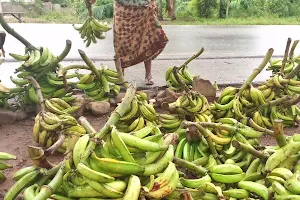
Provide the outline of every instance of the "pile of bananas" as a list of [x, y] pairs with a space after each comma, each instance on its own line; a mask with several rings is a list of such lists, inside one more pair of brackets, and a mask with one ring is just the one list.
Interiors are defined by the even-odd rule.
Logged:
[[73, 24], [74, 29], [78, 31], [80, 35], [80, 36], [84, 41], [85, 44], [86, 42], [86, 47], [89, 47], [92, 42], [95, 43], [97, 43], [97, 39], [104, 39], [106, 38], [105, 33], [110, 30], [112, 29], [106, 25], [108, 24], [100, 23], [96, 18], [92, 17], [90, 17], [79, 27], [78, 27]]
[[[174, 69], [174, 66], [172, 66], [168, 68], [166, 73], [165, 78], [167, 85], [169, 88], [175, 91], [179, 91], [183, 89], [181, 84], [179, 83], [175, 77], [173, 69]], [[188, 70], [187, 66], [183, 66], [178, 72], [177, 74], [182, 83], [186, 84], [191, 90], [193, 83], [193, 77]]]
[[83, 90], [86, 96], [84, 97], [97, 101], [109, 101], [109, 97], [114, 97], [118, 95], [120, 91], [120, 87], [118, 84], [120, 83], [117, 72], [111, 69], [106, 68], [108, 67], [101, 66], [99, 72], [100, 76], [100, 80], [97, 80], [96, 75], [91, 72], [91, 73], [86, 74], [80, 78], [76, 85], [77, 90], [78, 89]]
[[5, 163], [4, 162], [8, 160], [15, 160], [16, 158], [17, 157], [13, 155], [5, 152], [0, 152], [0, 183], [5, 181], [6, 179], [5, 175], [4, 175], [2, 170], [9, 169], [9, 168], [13, 168], [13, 166]]
[[[232, 117], [243, 121], [247, 117], [252, 118], [258, 126], [270, 128], [272, 127], [272, 123], [275, 119], [279, 119], [283, 120], [285, 125], [290, 126], [295, 125], [295, 122], [299, 121], [299, 109], [297, 105], [292, 105], [288, 107], [284, 107], [284, 105], [272, 106], [266, 106], [270, 101], [278, 99], [284, 95], [277, 96], [276, 91], [271, 88], [263, 89], [264, 87], [260, 86], [256, 88], [251, 85], [251, 86], [243, 91], [240, 96], [237, 96], [239, 89], [234, 87], [230, 86], [224, 89], [216, 102], [214, 102], [210, 105], [211, 111], [216, 119], [224, 117]], [[261, 105], [265, 105], [265, 106], [259, 109]]]
[[[46, 111], [41, 111], [36, 115], [35, 119], [35, 123], [33, 128], [33, 132], [32, 136], [34, 141], [44, 147], [49, 148], [58, 141], [61, 135], [67, 135], [71, 134], [79, 136], [86, 134], [86, 131], [77, 121], [71, 114], [76, 111], [79, 107], [69, 105], [67, 102], [59, 98], [52, 98], [45, 101], [45, 105]], [[58, 149], [58, 151], [64, 153], [66, 149], [67, 145], [67, 137], [63, 137], [66, 138], [62, 140]]]
[[138, 92], [135, 96], [130, 106], [127, 110], [125, 115], [124, 116], [120, 118], [120, 120], [116, 125], [116, 126], [120, 131], [128, 133], [131, 132], [139, 131], [140, 130], [146, 126], [150, 126], [157, 125], [157, 114], [155, 109], [154, 108], [152, 103], [148, 103], [147, 98], [147, 94], [143, 92]]
[[[178, 118], [177, 115], [157, 115], [152, 105], [147, 102], [147, 94], [138, 91], [131, 102], [131, 105], [116, 125], [105, 125], [106, 132], [100, 139], [92, 134], [82, 134], [72, 150], [72, 165], [59, 170], [48, 185], [52, 189], [49, 197], [53, 199], [81, 199], [88, 198], [138, 200], [139, 198], [154, 199], [244, 199], [248, 198], [259, 199], [288, 199], [299, 198], [299, 165], [300, 137], [296, 135], [283, 138], [285, 143], [278, 146], [260, 146], [258, 139], [268, 130], [260, 131], [248, 126], [233, 118], [221, 118], [213, 122], [190, 122], [185, 119], [183, 125], [177, 129], [184, 130], [184, 134], [170, 133], [164, 135], [156, 124], [157, 118], [163, 117], [167, 118], [171, 117]], [[24, 188], [24, 199], [42, 199], [47, 187], [41, 185], [38, 180], [53, 172], [44, 168], [28, 167], [17, 172], [14, 176], [17, 182], [8, 192], [4, 200], [14, 199]], [[40, 124], [35, 126], [43, 127], [42, 123], [54, 119], [49, 125], [59, 127], [57, 131], [64, 130], [68, 127], [73, 127], [73, 121], [66, 117], [59, 119], [63, 111], [53, 107], [56, 103], [63, 107], [56, 98], [55, 101], [45, 100], [47, 111], [44, 117], [42, 111], [38, 116]], [[130, 127], [133, 121], [142, 122], [140, 126]], [[48, 113], [50, 110], [57, 118]], [[63, 108], [64, 112], [69, 108]]]

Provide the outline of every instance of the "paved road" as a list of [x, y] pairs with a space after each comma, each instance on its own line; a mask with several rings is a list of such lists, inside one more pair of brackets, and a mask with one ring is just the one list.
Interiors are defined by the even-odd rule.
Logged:
[[[200, 75], [203, 78], [223, 84], [234, 83], [242, 83], [259, 63], [266, 52], [271, 47], [275, 49], [274, 55], [282, 55], [284, 51], [287, 38], [299, 39], [300, 26], [163, 26], [166, 32], [170, 41], [165, 49], [153, 64], [153, 69], [154, 79], [157, 86], [161, 86], [165, 85], [164, 74], [167, 68], [171, 65], [181, 65], [185, 60], [204, 46], [205, 51], [200, 57], [201, 59], [192, 62], [189, 66], [191, 72], [196, 75]], [[114, 53], [112, 31], [109, 32], [106, 39], [88, 48], [85, 48], [77, 32], [73, 30], [72, 25], [58, 24], [10, 24], [14, 29], [19, 32], [35, 46], [48, 46], [53, 53], [59, 54], [64, 47], [66, 38], [72, 40], [72, 49], [64, 64], [67, 65], [71, 62], [80, 63], [80, 59], [77, 50], [80, 49], [84, 50], [91, 59], [96, 60], [100, 63], [106, 64], [110, 67], [114, 67], [112, 60]], [[140, 64], [126, 70], [126, 80], [138, 82], [138, 86], [143, 86], [144, 73], [143, 66]], [[11, 61], [0, 65], [0, 80], [12, 87], [9, 77], [19, 64]], [[8, 34], [5, 46], [6, 52], [22, 53], [25, 47]], [[255, 81], [264, 81], [271, 73], [264, 71], [259, 75]], [[295, 52], [299, 53], [300, 47]]]
[[[158, 58], [161, 59], [168, 59], [173, 58], [178, 59], [188, 57], [203, 47], [205, 48], [205, 53], [200, 57], [235, 57], [262, 56], [266, 53], [267, 49], [271, 47], [275, 49], [274, 55], [283, 55], [285, 44], [288, 37], [299, 40], [300, 26], [163, 26], [170, 40], [166, 48]], [[21, 33], [22, 35], [36, 46], [47, 46], [55, 53], [60, 53], [64, 46], [66, 39], [70, 39], [73, 43], [72, 50], [66, 59], [79, 59], [77, 49], [84, 49], [90, 58], [99, 60], [104, 59], [112, 59], [114, 53], [112, 31], [109, 31], [106, 39], [95, 44], [86, 49], [78, 34], [70, 24], [16, 24], [10, 24], [16, 31]], [[15, 39], [8, 35], [5, 47], [7, 52], [23, 52], [23, 46]]]

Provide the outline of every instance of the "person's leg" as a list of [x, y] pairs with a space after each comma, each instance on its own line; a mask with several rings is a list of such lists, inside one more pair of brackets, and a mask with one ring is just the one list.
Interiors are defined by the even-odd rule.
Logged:
[[145, 79], [146, 85], [151, 85], [155, 84], [153, 82], [151, 71], [151, 59], [144, 61], [145, 67]]

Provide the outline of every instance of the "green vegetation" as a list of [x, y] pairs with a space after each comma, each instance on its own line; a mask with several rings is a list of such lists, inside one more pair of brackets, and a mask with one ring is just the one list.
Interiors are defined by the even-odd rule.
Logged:
[[[162, 24], [191, 25], [264, 25], [273, 24], [277, 25], [288, 24], [300, 24], [300, 5], [298, 1], [288, 0], [284, 1], [280, 0], [176, 0], [176, 14], [177, 20], [173, 21], [168, 20], [162, 21]], [[87, 10], [83, 0], [52, 0], [54, 4], [55, 2], [67, 7], [62, 9], [67, 11], [58, 12], [44, 13], [34, 17], [30, 16], [23, 19], [27, 22], [46, 23], [82, 23], [87, 16]], [[93, 13], [95, 18], [102, 20], [111, 21], [113, 16], [113, 0], [96, 0], [96, 2], [93, 6]], [[166, 6], [166, 0], [162, 0], [163, 14], [164, 19], [167, 19]]]

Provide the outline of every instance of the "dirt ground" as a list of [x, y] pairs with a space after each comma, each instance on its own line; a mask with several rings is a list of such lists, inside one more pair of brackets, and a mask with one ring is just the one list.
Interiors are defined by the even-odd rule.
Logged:
[[[6, 177], [6, 181], [0, 184], [0, 200], [1, 198], [1, 193], [6, 193], [8, 189], [15, 183], [11, 178], [15, 171], [21, 168], [33, 165], [32, 161], [28, 158], [27, 146], [30, 145], [38, 146], [32, 139], [32, 130], [34, 122], [34, 116], [30, 116], [25, 120], [20, 121], [10, 124], [0, 125], [0, 152], [5, 152], [10, 153], [18, 157], [16, 160], [5, 162], [13, 165], [13, 168], [5, 170], [4, 173]], [[90, 115], [86, 116], [88, 120], [93, 126], [96, 130], [100, 130], [100, 129], [104, 124], [106, 122], [107, 116], [97, 117]], [[63, 158], [63, 154], [58, 153], [48, 159], [53, 163], [58, 163]]]
[[[31, 133], [32, 135], [33, 122], [34, 116], [30, 116], [25, 120], [13, 123], [13, 124], [0, 125], [0, 134], [1, 138], [0, 143], [0, 152], [7, 152], [17, 156], [17, 160], [9, 161], [8, 163], [14, 166], [12, 169], [8, 169], [4, 171], [7, 178], [6, 182], [0, 183], [0, 197], [2, 193], [6, 193], [7, 191], [14, 183], [11, 179], [14, 172], [21, 168], [32, 165], [32, 163], [28, 156], [27, 149], [27, 145], [36, 145], [32, 139]], [[86, 116], [88, 120], [96, 130], [99, 130], [104, 124], [109, 116], [97, 117], [90, 115]], [[269, 136], [263, 136], [261, 139], [261, 144], [266, 145], [275, 145], [276, 143], [274, 139]], [[63, 157], [61, 153], [48, 158], [51, 162], [56, 163], [60, 161]], [[289, 135], [295, 133], [300, 133], [299, 128], [290, 128], [286, 130], [286, 134]]]

